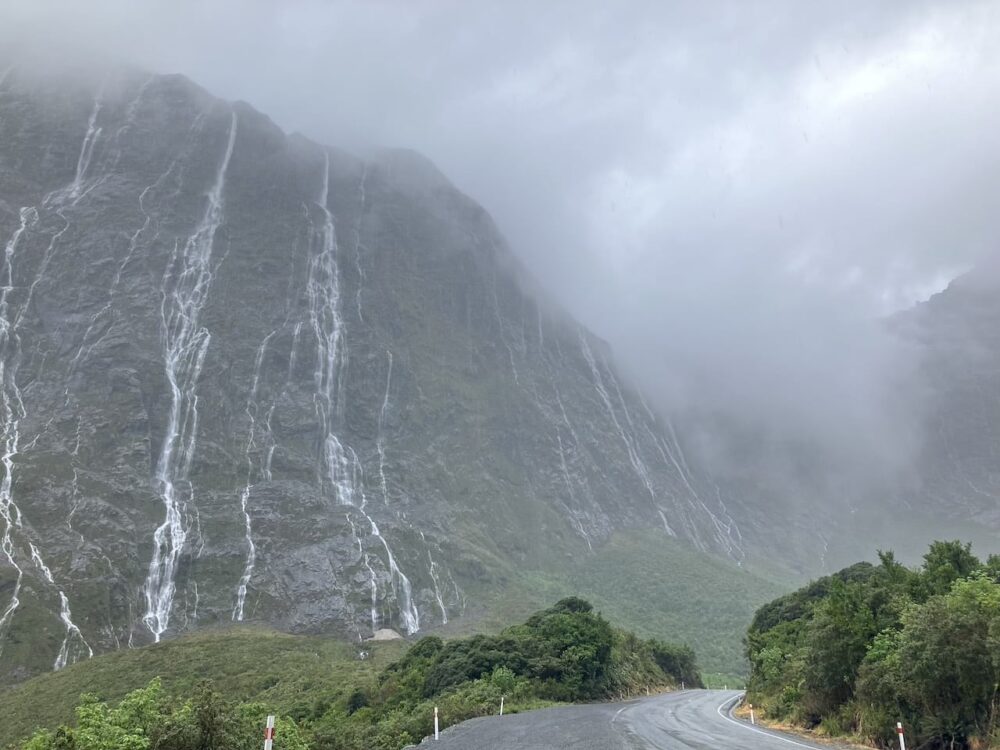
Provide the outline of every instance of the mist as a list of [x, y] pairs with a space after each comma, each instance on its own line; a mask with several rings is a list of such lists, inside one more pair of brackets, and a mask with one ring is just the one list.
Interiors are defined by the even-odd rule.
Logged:
[[914, 368], [913, 355], [888, 335], [885, 317], [923, 300], [996, 253], [996, 207], [1000, 192], [1000, 9], [996, 2], [849, 2], [826, 6], [796, 2], [643, 3], [295, 2], [7, 2], [0, 6], [0, 46], [8, 57], [70, 64], [93, 59], [185, 74], [221, 97], [246, 100], [288, 130], [361, 153], [375, 145], [402, 146], [421, 151], [494, 216], [518, 257], [557, 301], [611, 344], [634, 377], [662, 409], [733, 414], [769, 433], [816, 440], [845, 455], [900, 462], [912, 451], [913, 404], [900, 387]]

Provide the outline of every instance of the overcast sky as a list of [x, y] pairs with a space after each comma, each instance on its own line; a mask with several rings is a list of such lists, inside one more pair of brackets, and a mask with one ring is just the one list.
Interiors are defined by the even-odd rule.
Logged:
[[409, 146], [429, 155], [454, 182], [488, 208], [526, 265], [577, 317], [611, 341], [639, 378], [662, 398], [730, 400], [754, 411], [790, 413], [809, 431], [846, 412], [864, 421], [885, 399], [897, 354], [881, 336], [879, 317], [925, 298], [986, 255], [996, 253], [1000, 190], [1000, 2], [767, 1], [744, 2], [428, 1], [373, 2], [232, 0], [189, 2], [1, 0], [0, 42], [17, 38], [58, 57], [93, 51], [160, 71], [184, 72], [220, 96], [247, 100], [289, 130], [357, 150], [373, 144]]

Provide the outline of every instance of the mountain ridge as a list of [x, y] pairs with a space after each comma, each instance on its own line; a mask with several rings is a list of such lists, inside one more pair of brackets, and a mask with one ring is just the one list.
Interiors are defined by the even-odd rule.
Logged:
[[618, 528], [658, 527], [708, 553], [742, 560], [744, 542], [720, 490], [688, 464], [678, 434], [615, 372], [608, 347], [560, 310], [524, 292], [525, 273], [485, 211], [457, 190], [424, 158], [393, 149], [368, 162], [285, 133], [246, 104], [219, 101], [182, 77], [119, 72], [98, 82], [37, 81], [15, 68], [0, 84], [0, 193], [9, 209], [0, 219], [8, 281], [2, 307], [5, 421], [4, 557], [0, 557], [0, 596], [11, 611], [0, 622], [0, 671], [11, 676], [43, 668], [46, 652], [58, 667], [97, 651], [138, 644], [215, 622], [260, 620], [294, 632], [362, 632], [387, 625], [412, 634], [460, 615], [470, 599], [503, 583], [515, 566], [536, 567], [590, 550]]

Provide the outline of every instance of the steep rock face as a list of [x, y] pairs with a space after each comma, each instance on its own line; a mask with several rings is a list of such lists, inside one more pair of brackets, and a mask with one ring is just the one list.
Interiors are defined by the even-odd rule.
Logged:
[[0, 674], [7, 678], [214, 623], [254, 619], [292, 630], [333, 630], [365, 636], [385, 626], [411, 634], [460, 616], [516, 567], [587, 553], [618, 527], [657, 527], [704, 550], [742, 560], [744, 542], [719, 489], [689, 466], [678, 434], [617, 375], [606, 346], [533, 291], [487, 214], [416, 154], [392, 150], [365, 161], [284, 133], [251, 107], [216, 100], [183, 78], [123, 72], [59, 81], [15, 68], [0, 74], [0, 365], [3, 456], [0, 489]]
[[909, 503], [925, 511], [930, 509], [943, 518], [967, 521], [995, 535], [1000, 531], [1000, 263], [993, 262], [955, 280], [948, 289], [893, 321], [897, 331], [918, 349], [926, 384], [923, 439], [919, 474], [906, 496]]

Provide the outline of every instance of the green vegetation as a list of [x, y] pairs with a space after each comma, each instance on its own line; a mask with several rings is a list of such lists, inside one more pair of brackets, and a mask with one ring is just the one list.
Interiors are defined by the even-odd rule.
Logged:
[[472, 628], [496, 632], [509, 623], [520, 621], [549, 602], [577, 592], [613, 621], [643, 637], [676, 640], [689, 644], [697, 653], [699, 665], [708, 672], [718, 673], [717, 684], [742, 684], [749, 669], [740, 643], [757, 607], [791, 588], [789, 580], [771, 581], [769, 577], [697, 551], [684, 542], [668, 538], [658, 531], [616, 532], [607, 543], [561, 568], [554, 564], [545, 571], [514, 572], [501, 593], [483, 592], [475, 597], [487, 605], [489, 614], [473, 622], [460, 620], [446, 631], [450, 634], [469, 634]]
[[[433, 706], [446, 726], [471, 717], [495, 713], [503, 696], [508, 710], [517, 711], [558, 702], [598, 699], [677, 685], [701, 686], [692, 650], [614, 628], [586, 602], [571, 596], [496, 635], [446, 641], [436, 636], [425, 637], [402, 654], [402, 644], [378, 644], [361, 660], [357, 648], [319, 638], [305, 639], [249, 631], [193, 637], [134, 651], [107, 655], [28, 683], [3, 695], [6, 728], [13, 740], [40, 725], [46, 727], [19, 746], [24, 750], [222, 750], [250, 747], [258, 741], [266, 713], [278, 713], [282, 747], [298, 750], [395, 750], [432, 732]], [[75, 723], [64, 713], [77, 699], [66, 700], [70, 691], [83, 685], [90, 689], [75, 708]], [[54, 728], [60, 721], [74, 724]]]
[[1000, 558], [993, 556], [984, 564], [972, 554], [970, 545], [955, 541], [933, 543], [917, 571], [898, 564], [891, 552], [880, 553], [880, 565], [859, 563], [759, 608], [747, 636], [747, 651], [751, 664], [749, 699], [773, 717], [789, 720], [833, 734], [853, 734], [884, 748], [894, 743], [896, 721], [903, 721], [911, 747], [1000, 747]]

